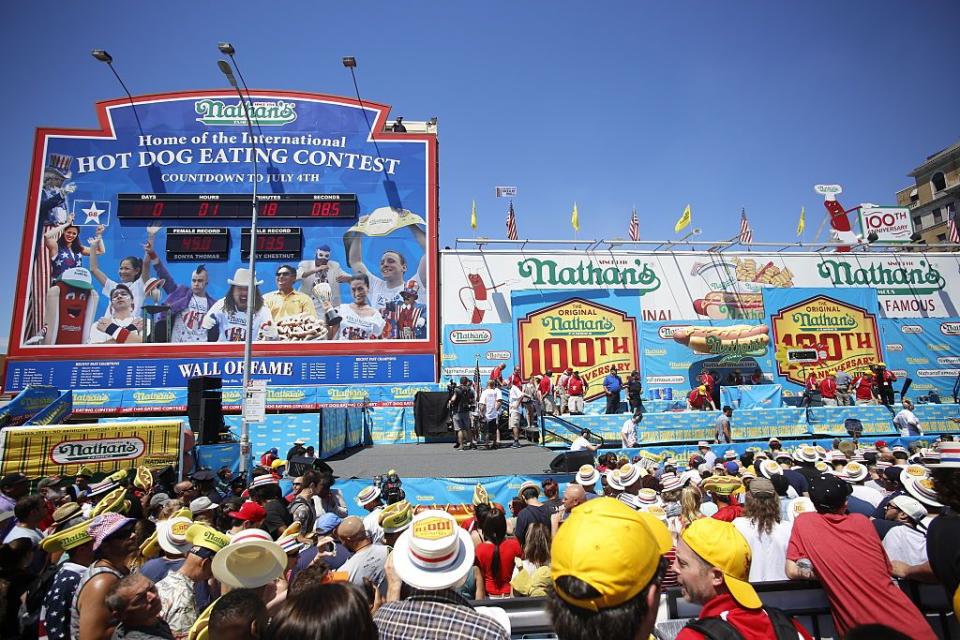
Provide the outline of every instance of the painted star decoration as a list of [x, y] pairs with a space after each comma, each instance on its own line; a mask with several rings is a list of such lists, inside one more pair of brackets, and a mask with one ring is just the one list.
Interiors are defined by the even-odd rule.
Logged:
[[89, 208], [85, 208], [81, 209], [86, 216], [85, 224], [92, 221], [96, 224], [101, 224], [99, 219], [100, 215], [106, 212], [106, 209], [102, 210], [98, 209], [96, 201], [93, 201]]

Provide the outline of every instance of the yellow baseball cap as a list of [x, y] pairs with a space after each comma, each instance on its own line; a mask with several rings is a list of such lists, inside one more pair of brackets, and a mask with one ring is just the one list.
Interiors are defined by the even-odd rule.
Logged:
[[286, 466], [286, 460], [276, 459], [278, 460], [274, 460], [271, 464], [271, 469], [275, 469]]
[[[648, 514], [640, 514], [618, 500], [607, 497], [600, 497], [579, 505], [559, 529], [551, 548], [551, 575], [556, 593], [567, 603], [578, 608], [594, 611], [618, 606], [634, 597], [649, 584], [656, 573], [663, 555], [673, 547], [672, 537], [666, 526]], [[596, 598], [581, 599], [570, 596], [556, 582], [561, 576], [572, 576], [588, 584], [600, 593]]]
[[194, 523], [186, 530], [185, 537], [188, 542], [195, 546], [201, 547], [217, 553], [230, 543], [230, 538], [224, 534], [211, 527], [198, 523]]
[[709, 564], [718, 568], [722, 571], [727, 588], [736, 601], [746, 608], [755, 609], [762, 607], [762, 603], [754, 589], [748, 581], [751, 553], [748, 542], [733, 524], [712, 518], [702, 518], [690, 524], [681, 535], [683, 541], [698, 555]]

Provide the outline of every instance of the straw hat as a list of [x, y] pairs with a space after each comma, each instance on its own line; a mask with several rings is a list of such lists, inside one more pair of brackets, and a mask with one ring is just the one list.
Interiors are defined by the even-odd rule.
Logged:
[[842, 468], [843, 476], [848, 482], [855, 483], [865, 480], [868, 474], [868, 469], [863, 465], [858, 462], [849, 462]]
[[[585, 487], [593, 487], [600, 479], [600, 475], [593, 465], [586, 464], [580, 467], [576, 475], [575, 482]], [[623, 482], [624, 471], [621, 468], [621, 482]]]
[[[639, 466], [628, 463], [619, 468], [620, 476], [620, 483], [625, 487], [630, 487], [641, 479], [645, 474]], [[579, 484], [586, 484], [582, 482]]]
[[454, 517], [442, 511], [426, 510], [415, 516], [409, 529], [402, 534], [395, 544], [393, 556], [395, 571], [404, 582], [417, 589], [436, 590], [448, 588], [460, 582], [472, 569], [474, 561], [474, 547], [468, 533], [458, 525]]
[[925, 467], [918, 465], [910, 465], [903, 468], [900, 474], [900, 481], [906, 491], [913, 497], [926, 505], [934, 507], [942, 507], [943, 505], [939, 500], [928, 471]]
[[363, 507], [373, 502], [381, 496], [381, 489], [373, 484], [362, 489], [357, 495], [356, 500], [358, 506]]
[[625, 488], [621, 481], [621, 476], [620, 469], [614, 469], [606, 472], [607, 485], [618, 491], [623, 491]]
[[214, 556], [212, 568], [214, 577], [232, 588], [256, 588], [269, 583], [284, 573], [287, 563], [287, 557], [280, 545], [273, 541], [267, 532], [259, 529], [246, 529], [235, 535], [229, 544]]
[[814, 463], [819, 459], [818, 451], [815, 447], [808, 445], [802, 445], [793, 453], [793, 457], [797, 462]]

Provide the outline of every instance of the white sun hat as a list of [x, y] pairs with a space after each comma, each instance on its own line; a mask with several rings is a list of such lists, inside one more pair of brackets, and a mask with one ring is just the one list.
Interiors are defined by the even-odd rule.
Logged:
[[430, 590], [446, 589], [459, 583], [472, 569], [474, 562], [474, 547], [468, 532], [458, 525], [454, 517], [444, 511], [426, 510], [415, 516], [411, 525], [396, 541], [393, 555], [394, 569], [403, 582], [417, 589]]

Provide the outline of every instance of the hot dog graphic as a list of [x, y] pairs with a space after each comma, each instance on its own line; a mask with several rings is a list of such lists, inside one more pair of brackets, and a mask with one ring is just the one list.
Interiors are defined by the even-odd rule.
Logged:
[[737, 325], [725, 327], [715, 327], [685, 326], [674, 329], [672, 336], [675, 341], [688, 347], [698, 354], [747, 355], [761, 355], [766, 352], [769, 341], [769, 327], [763, 323], [759, 325]]

